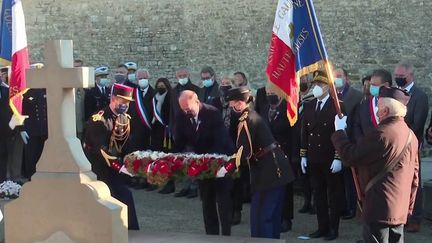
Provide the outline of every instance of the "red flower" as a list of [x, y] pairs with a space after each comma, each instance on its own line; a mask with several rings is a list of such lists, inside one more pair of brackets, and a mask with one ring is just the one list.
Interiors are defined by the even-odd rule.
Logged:
[[192, 162], [189, 167], [187, 172], [188, 176], [193, 177], [194, 177], [200, 174], [201, 172], [201, 171], [197, 165], [193, 162]]
[[169, 161], [162, 159], [155, 163], [155, 165], [153, 169], [153, 175], [157, 174], [157, 173], [169, 176], [171, 175], [171, 169], [169, 165]]
[[132, 164], [132, 171], [136, 174], [137, 174], [139, 169], [141, 165], [141, 160], [135, 160]]
[[172, 165], [171, 169], [173, 173], [179, 170], [183, 167], [183, 159], [177, 158], [172, 160]]
[[235, 169], [235, 167], [236, 167], [234, 163], [230, 162], [228, 163], [227, 163], [224, 165], [226, 170], [229, 172]]

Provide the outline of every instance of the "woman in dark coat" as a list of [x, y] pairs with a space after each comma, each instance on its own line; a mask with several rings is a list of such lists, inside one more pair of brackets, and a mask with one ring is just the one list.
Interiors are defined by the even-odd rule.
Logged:
[[171, 135], [169, 126], [170, 122], [170, 105], [171, 87], [168, 79], [164, 78], [159, 78], [156, 82], [155, 87], [156, 91], [154, 96], [152, 100], [153, 112], [151, 138], [151, 149], [155, 151], [161, 151], [168, 152], [171, 148]]

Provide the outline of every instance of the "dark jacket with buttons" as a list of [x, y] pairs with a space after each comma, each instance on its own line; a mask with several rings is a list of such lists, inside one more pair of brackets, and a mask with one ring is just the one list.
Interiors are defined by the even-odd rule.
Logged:
[[[237, 148], [243, 146], [242, 161], [247, 162], [247, 160], [250, 169], [251, 191], [254, 192], [269, 190], [278, 186], [282, 186], [294, 180], [294, 175], [288, 159], [279, 146], [268, 152], [258, 156], [261, 150], [276, 142], [266, 122], [253, 110], [245, 110], [239, 120], [238, 127]], [[246, 121], [247, 126], [242, 125], [242, 121]]]
[[28, 134], [30, 136], [36, 136], [47, 137], [48, 135], [47, 112], [47, 108], [46, 93], [45, 89], [30, 89], [23, 95], [23, 114], [29, 116], [24, 123], [24, 129]]
[[9, 126], [9, 123], [12, 116], [12, 111], [9, 105], [9, 90], [8, 88], [4, 86], [0, 86], [0, 131], [1, 137], [0, 139], [6, 139], [12, 136], [14, 134], [13, 133]]
[[317, 98], [304, 104], [302, 127], [301, 144], [300, 155], [307, 158], [309, 163], [324, 163], [330, 165], [334, 159], [340, 159], [338, 155], [335, 153], [335, 149], [331, 141], [331, 136], [334, 132], [334, 122], [336, 114], [336, 109], [332, 97], [330, 96], [319, 112], [316, 112], [317, 102]]
[[105, 88], [105, 94], [103, 94], [99, 88], [99, 87], [96, 86], [94, 87], [85, 91], [84, 106], [84, 120], [85, 122], [89, 120], [89, 119], [92, 115], [100, 110], [105, 108], [109, 104], [109, 100], [110, 88], [106, 87]]

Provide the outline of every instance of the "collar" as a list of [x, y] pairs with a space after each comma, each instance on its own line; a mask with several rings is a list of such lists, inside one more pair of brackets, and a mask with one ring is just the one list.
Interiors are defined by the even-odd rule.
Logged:
[[340, 97], [342, 98], [348, 91], [350, 87], [351, 86], [347, 83], [341, 91], [337, 91], [338, 95], [342, 96]]
[[103, 87], [96, 83], [96, 85], [99, 89], [101, 91], [102, 93], [102, 91], [104, 87]]
[[149, 86], [147, 86], [147, 87], [143, 89], [139, 87], [139, 90], [143, 92], [143, 94], [144, 96], [147, 92], [149, 88]]
[[328, 94], [321, 100], [317, 99], [317, 104], [320, 100], [322, 102], [322, 106], [323, 105], [326, 103], [330, 96], [330, 94]]
[[1, 86], [8, 88], [10, 87], [5, 83], [1, 81], [0, 83], [0, 87]]
[[405, 89], [408, 93], [411, 93], [411, 90], [414, 85], [414, 80], [413, 82], [404, 88], [401, 89]]

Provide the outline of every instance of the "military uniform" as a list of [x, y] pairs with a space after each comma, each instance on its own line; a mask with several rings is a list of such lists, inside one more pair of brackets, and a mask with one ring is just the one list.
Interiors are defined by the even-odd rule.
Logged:
[[11, 156], [10, 151], [8, 151], [8, 142], [13, 136], [13, 132], [9, 126], [9, 122], [12, 116], [12, 111], [9, 105], [9, 88], [0, 81], [0, 135], [1, 133], [0, 140], [0, 183], [6, 180], [7, 168], [8, 156]]
[[26, 131], [29, 137], [28, 143], [24, 145], [24, 160], [23, 173], [24, 177], [30, 179], [32, 175], [36, 172], [36, 165], [42, 153], [45, 141], [48, 137], [47, 110], [46, 92], [45, 89], [30, 89], [24, 94], [23, 101], [23, 114], [29, 116], [24, 122], [24, 131]]
[[[88, 124], [83, 145], [85, 153], [92, 166], [92, 171], [97, 175], [97, 179], [106, 183], [110, 190], [112, 196], [128, 206], [128, 228], [134, 230], [139, 229], [132, 193], [124, 183], [123, 179], [120, 173], [123, 164], [121, 160], [126, 154], [130, 152], [129, 141], [130, 117], [126, 114], [120, 117], [113, 112], [109, 106], [92, 116]], [[117, 118], [123, 118], [120, 122]]]
[[[255, 112], [246, 108], [240, 113], [233, 113], [231, 118], [238, 122], [237, 139], [236, 144], [238, 148], [243, 147], [243, 152], [241, 157], [241, 161], [246, 161], [249, 168], [252, 197], [251, 204], [251, 237], [280, 238], [282, 206], [283, 202], [286, 184], [294, 181], [294, 176], [288, 160], [282, 150], [273, 137], [271, 131], [265, 121]], [[228, 91], [227, 100], [232, 101], [239, 101], [250, 102], [250, 92], [246, 87], [232, 88]]]
[[109, 97], [110, 89], [107, 87], [100, 87], [97, 85], [94, 87], [85, 91], [84, 106], [84, 121], [88, 121], [92, 115], [93, 114], [106, 107], [109, 103]]

